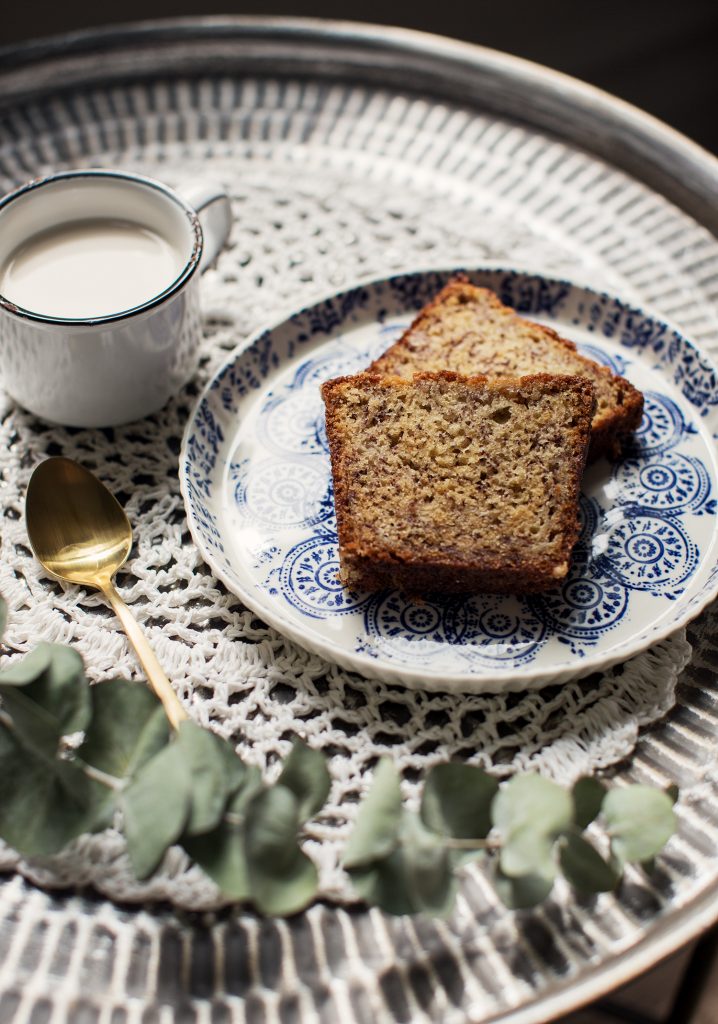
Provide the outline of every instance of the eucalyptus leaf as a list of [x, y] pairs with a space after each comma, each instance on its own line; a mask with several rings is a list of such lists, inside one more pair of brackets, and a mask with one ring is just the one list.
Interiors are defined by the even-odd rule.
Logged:
[[126, 777], [131, 778], [162, 750], [172, 739], [172, 735], [164, 708], [160, 705], [149, 717], [138, 737], [130, 758], [127, 764]]
[[453, 905], [456, 886], [451, 855], [444, 841], [435, 833], [426, 828], [419, 816], [404, 810], [401, 815], [400, 846], [407, 889], [410, 893], [415, 911], [422, 911], [433, 914], [447, 914]]
[[500, 859], [502, 874], [512, 877], [535, 874], [547, 880], [554, 877], [556, 869], [553, 853], [553, 841], [562, 832], [570, 827], [573, 817], [573, 802], [568, 792], [556, 784], [535, 774], [516, 775], [501, 788], [492, 805], [492, 821], [504, 836]]
[[13, 731], [18, 743], [32, 754], [53, 761], [56, 757], [61, 737], [61, 727], [56, 717], [25, 694], [24, 689], [9, 687], [4, 690], [0, 687], [0, 695], [3, 701], [3, 709], [9, 716], [12, 722]]
[[559, 857], [561, 869], [568, 882], [578, 891], [586, 894], [613, 891], [621, 876], [614, 866], [606, 861], [590, 842], [581, 836], [569, 833], [559, 841]]
[[557, 784], [536, 774], [524, 774], [515, 776], [501, 788], [492, 805], [492, 822], [508, 840], [513, 832], [529, 828], [538, 835], [553, 838], [569, 827], [573, 819], [573, 804], [569, 793]]
[[225, 895], [238, 901], [248, 899], [251, 894], [244, 842], [244, 832], [242, 828], [222, 822], [217, 828], [201, 835], [183, 837], [182, 845], [191, 858], [195, 861], [216, 884]]
[[413, 897], [407, 886], [402, 853], [397, 848], [384, 859], [365, 866], [351, 869], [349, 873], [356, 894], [368, 904], [379, 908], [386, 913], [397, 916], [414, 914], [414, 904]]
[[611, 850], [620, 863], [649, 860], [659, 852], [676, 829], [676, 820], [671, 796], [664, 792], [645, 785], [632, 785], [610, 790], [603, 802], [602, 812], [611, 840]]
[[378, 763], [371, 788], [360, 806], [354, 828], [345, 849], [343, 864], [346, 869], [365, 867], [388, 856], [397, 846], [402, 804], [398, 773], [392, 761], [384, 757]]
[[219, 824], [229, 795], [225, 770], [226, 762], [221, 747], [224, 741], [190, 721], [183, 721], [180, 725], [175, 743], [178, 751], [185, 760], [191, 783], [191, 807], [185, 830], [189, 836], [209, 831]]
[[293, 847], [297, 847], [297, 833], [299, 824], [298, 809], [298, 802], [294, 794], [284, 786], [279, 785], [265, 789], [257, 794], [248, 806], [246, 817], [247, 853], [252, 864], [258, 864], [273, 872], [279, 872], [293, 857]]
[[443, 839], [436, 833], [426, 828], [418, 815], [402, 809], [399, 827], [399, 843], [388, 856], [369, 865], [351, 869], [349, 873], [357, 894], [369, 903], [393, 915], [423, 912], [435, 915], [447, 915], [453, 906], [456, 890], [452, 856]]
[[85, 675], [83, 662], [79, 654], [73, 649], [55, 644], [41, 645], [50, 648], [50, 662], [45, 672], [24, 688], [23, 693], [54, 714], [60, 723], [62, 735], [67, 735], [84, 729], [90, 719], [91, 709], [89, 685]]
[[421, 818], [427, 827], [442, 835], [463, 839], [484, 839], [491, 829], [491, 804], [498, 790], [498, 781], [478, 767], [452, 762], [433, 766], [428, 773], [424, 786], [421, 804]]
[[257, 794], [265, 788], [262, 779], [260, 770], [254, 765], [245, 766], [245, 771], [242, 785], [231, 797], [227, 805], [226, 812], [235, 818], [244, 820], [248, 806]]
[[229, 795], [234, 794], [247, 784], [250, 769], [241, 759], [230, 742], [217, 735], [213, 734], [216, 747], [222, 760], [225, 783], [225, 787]]
[[123, 813], [124, 831], [133, 870], [138, 879], [145, 879], [156, 869], [169, 846], [177, 840], [183, 831], [190, 813], [192, 798], [192, 787], [189, 767], [184, 753], [176, 740], [167, 745], [140, 769], [121, 795], [120, 800]]
[[95, 684], [90, 689], [92, 715], [84, 740], [77, 753], [84, 762], [109, 775], [119, 778], [129, 777], [156, 754], [169, 740], [169, 728], [165, 714], [158, 700], [146, 686], [120, 679]]
[[297, 833], [299, 826], [299, 804], [293, 792], [283, 785], [276, 785], [259, 793], [248, 805], [245, 828], [245, 846], [251, 895], [255, 906], [264, 913], [284, 916], [298, 912], [310, 903], [316, 894], [318, 882], [316, 867], [300, 848], [297, 841]]
[[85, 729], [91, 713], [89, 687], [80, 655], [71, 648], [60, 645], [44, 643], [0, 675], [0, 694], [6, 696], [10, 687], [22, 687], [24, 695], [35, 702], [56, 719], [60, 736]]
[[324, 756], [320, 751], [313, 750], [297, 739], [285, 761], [278, 782], [292, 791], [297, 798], [299, 821], [303, 823], [313, 817], [324, 804], [330, 790], [331, 780]]
[[283, 869], [281, 875], [277, 876], [255, 864], [250, 867], [251, 898], [257, 909], [266, 915], [288, 916], [299, 912], [309, 905], [315, 898], [318, 888], [318, 875], [315, 863], [298, 847], [292, 858]]
[[512, 877], [519, 877], [536, 873], [545, 879], [554, 878], [557, 872], [557, 865], [554, 853], [555, 837], [547, 836], [530, 825], [512, 830], [505, 839], [500, 854], [500, 864], [503, 874]]
[[579, 829], [583, 830], [594, 821], [600, 812], [603, 801], [606, 794], [606, 787], [598, 780], [587, 775], [577, 780], [572, 789], [572, 794], [574, 805], [574, 820]]
[[99, 830], [107, 826], [111, 821], [113, 805], [112, 793], [104, 786], [87, 777], [81, 769], [72, 762], [39, 757], [20, 744], [9, 730], [0, 727], [0, 837], [14, 849], [25, 856], [46, 856], [60, 851], [73, 839], [82, 834]]
[[538, 874], [530, 874], [515, 878], [505, 876], [498, 867], [494, 879], [494, 885], [503, 903], [512, 910], [529, 909], [543, 902], [549, 895], [553, 886], [553, 877], [545, 877]]
[[4, 599], [0, 595], [0, 640], [1, 640], [6, 626], [7, 618], [7, 605]]
[[42, 676], [49, 666], [51, 657], [49, 644], [43, 643], [20, 659], [16, 659], [13, 664], [0, 672], [0, 687], [11, 686], [25, 686]]

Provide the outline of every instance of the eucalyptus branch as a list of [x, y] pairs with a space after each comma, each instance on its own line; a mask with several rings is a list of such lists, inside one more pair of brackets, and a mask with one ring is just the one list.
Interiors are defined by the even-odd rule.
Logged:
[[451, 837], [447, 837], [444, 841], [447, 849], [461, 851], [486, 851], [493, 852], [501, 849], [501, 840], [497, 837], [493, 837], [482, 839], [463, 839]]
[[[274, 786], [264, 782], [258, 769], [243, 762], [228, 742], [190, 722], [183, 722], [172, 740], [162, 707], [147, 687], [120, 679], [89, 686], [80, 657], [70, 648], [44, 643], [0, 674], [0, 838], [28, 858], [56, 853], [79, 835], [121, 823], [132, 868], [140, 880], [154, 873], [170, 846], [179, 844], [230, 900], [251, 901], [264, 914], [291, 914], [311, 903], [318, 891], [317, 868], [300, 846], [306, 824], [323, 808], [331, 782], [324, 755], [296, 741]], [[559, 872], [581, 893], [609, 891], [617, 885], [626, 861], [645, 863], [658, 854], [675, 829], [675, 788], [665, 792], [645, 786], [608, 787], [594, 778], [580, 779], [570, 790], [532, 773], [501, 782], [477, 767], [460, 763], [436, 764], [427, 772], [418, 813], [405, 808], [399, 774], [391, 759], [380, 760], [344, 852], [343, 863], [360, 897], [390, 913], [448, 913], [453, 905], [457, 872], [470, 854], [486, 854], [499, 895], [513, 908], [529, 907], [547, 897]], [[582, 833], [596, 819], [602, 823], [611, 849], [608, 859]], [[6, 611], [0, 598], [0, 629]]]

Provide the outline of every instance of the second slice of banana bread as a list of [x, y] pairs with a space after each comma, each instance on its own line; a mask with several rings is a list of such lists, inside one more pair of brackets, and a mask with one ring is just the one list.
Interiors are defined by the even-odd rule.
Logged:
[[411, 380], [365, 373], [328, 381], [322, 386], [331, 456], [343, 583], [356, 590], [374, 590], [397, 586], [408, 593], [530, 592], [552, 588], [567, 574], [571, 552], [578, 535], [578, 500], [595, 403], [592, 383], [580, 377], [542, 374], [498, 381], [445, 372], [416, 374]]
[[589, 456], [591, 462], [601, 456], [616, 457], [620, 451], [622, 440], [640, 425], [644, 397], [628, 380], [613, 373], [610, 369], [580, 355], [573, 342], [561, 337], [553, 330], [521, 317], [511, 308], [504, 305], [492, 291], [472, 285], [464, 275], [457, 275], [419, 314], [404, 335], [368, 368], [368, 372], [411, 377], [415, 372], [449, 370], [469, 375], [476, 374], [517, 377], [534, 373], [575, 374], [591, 379], [596, 389], [597, 407], [593, 422]]

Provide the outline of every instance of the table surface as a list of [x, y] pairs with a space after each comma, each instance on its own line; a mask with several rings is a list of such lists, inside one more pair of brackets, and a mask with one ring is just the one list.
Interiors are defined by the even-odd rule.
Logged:
[[[612, 98], [540, 68], [479, 48], [407, 32], [339, 24], [214, 18], [92, 34], [3, 53], [0, 68], [0, 188], [5, 189], [50, 168], [95, 164], [139, 168], [171, 182], [204, 167], [229, 187], [247, 233], [208, 284], [205, 356], [198, 383], [242, 334], [321, 291], [327, 293], [360, 277], [435, 263], [500, 259], [591, 279], [660, 311], [715, 355], [718, 330], [718, 212], [718, 162], [687, 140]], [[0, 888], [0, 1021], [32, 1014], [130, 1021], [170, 1006], [194, 1020], [346, 1020], [545, 1021], [615, 986], [689, 939], [716, 918], [718, 823], [710, 810], [715, 790], [717, 612], [710, 608], [687, 631], [695, 652], [664, 722], [639, 736], [631, 761], [616, 768], [621, 779], [681, 784], [680, 833], [652, 881], [632, 876], [619, 892], [586, 908], [562, 896], [533, 914], [501, 916], [478, 875], [466, 877], [456, 915], [446, 922], [396, 921], [364, 908], [320, 903], [287, 922], [263, 920], [244, 910], [228, 909], [209, 917], [179, 912], [166, 904], [114, 904], [91, 889], [50, 892], [10, 873]], [[98, 436], [47, 427], [8, 405], [2, 416], [3, 529], [0, 590], [11, 595], [13, 638], [21, 648], [47, 632], [78, 644], [92, 677], [133, 668], [123, 640], [97, 620], [99, 604], [54, 590], [33, 571], [13, 510], [35, 460], [60, 452], [94, 462], [117, 488], [125, 486], [138, 518], [140, 568], [125, 581], [190, 709], [212, 722], [193, 652], [220, 668], [231, 655], [231, 643], [259, 629], [191, 554], [175, 480], [177, 445], [197, 381], [166, 411], [140, 427]], [[148, 552], [161, 550], [185, 574], [179, 596]], [[207, 627], [190, 654], [182, 630], [194, 613], [188, 593], [205, 612], [194, 621]], [[307, 679], [340, 678], [327, 667], [288, 651]], [[259, 645], [257, 679], [267, 672], [266, 649], [282, 643], [267, 630]], [[310, 225], [301, 238], [286, 226]]]

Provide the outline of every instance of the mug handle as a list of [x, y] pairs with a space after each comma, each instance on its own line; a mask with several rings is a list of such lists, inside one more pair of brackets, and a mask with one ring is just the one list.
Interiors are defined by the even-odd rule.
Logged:
[[182, 196], [197, 213], [201, 223], [204, 239], [204, 247], [199, 269], [202, 274], [212, 265], [227, 241], [233, 221], [230, 200], [226, 192], [219, 185], [208, 183], [199, 183], [182, 190]]

